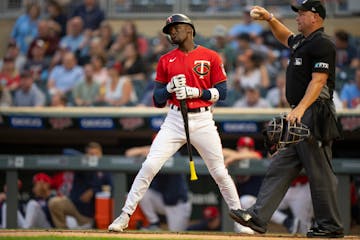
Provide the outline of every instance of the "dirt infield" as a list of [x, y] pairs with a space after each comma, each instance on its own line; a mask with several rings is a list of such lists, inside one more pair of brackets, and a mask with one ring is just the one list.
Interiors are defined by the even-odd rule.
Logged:
[[[162, 232], [128, 231], [121, 233], [110, 233], [106, 231], [90, 230], [86, 231], [82, 230], [75, 231], [63, 230], [0, 230], [0, 238], [6, 236], [19, 237], [20, 240], [22, 236], [23, 237], [28, 236], [34, 237], [39, 236], [54, 236], [69, 237], [70, 240], [72, 236], [73, 237], [89, 237], [94, 238], [98, 237], [105, 238], [116, 238], [120, 239], [124, 238], [139, 239], [190, 239], [194, 240], [207, 239], [214, 239], [223, 240], [227, 239], [236, 240], [255, 240], [259, 239], [264, 240], [285, 240], [306, 239], [306, 237], [297, 235], [279, 234], [251, 235], [242, 235], [231, 233], [194, 233], [184, 232], [180, 233]], [[345, 239], [360, 239], [360, 236], [346, 236]]]

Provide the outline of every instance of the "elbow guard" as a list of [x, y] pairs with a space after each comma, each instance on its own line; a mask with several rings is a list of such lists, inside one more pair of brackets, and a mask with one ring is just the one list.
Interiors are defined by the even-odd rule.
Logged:
[[208, 89], [210, 93], [210, 97], [209, 101], [214, 102], [218, 101], [220, 96], [218, 95], [220, 95], [218, 89], [216, 88], [212, 88]]

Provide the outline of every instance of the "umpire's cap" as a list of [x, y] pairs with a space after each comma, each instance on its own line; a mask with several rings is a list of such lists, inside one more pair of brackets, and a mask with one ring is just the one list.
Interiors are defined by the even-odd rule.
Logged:
[[325, 19], [326, 17], [326, 10], [324, 6], [320, 0], [297, 0], [298, 4], [291, 5], [292, 10], [296, 12], [300, 11], [298, 10], [305, 11], [310, 11], [319, 14], [321, 18]]
[[163, 28], [163, 33], [168, 34], [169, 34], [169, 30], [170, 26], [172, 26], [178, 24], [186, 24], [190, 25], [193, 29], [193, 37], [196, 34], [194, 26], [190, 18], [183, 14], [181, 14], [177, 13], [170, 16], [166, 19], [166, 24]]

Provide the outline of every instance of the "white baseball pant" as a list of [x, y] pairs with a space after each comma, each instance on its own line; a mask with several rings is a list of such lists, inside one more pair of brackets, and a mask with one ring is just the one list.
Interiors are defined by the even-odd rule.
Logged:
[[[163, 124], [159, 132], [151, 145], [150, 151], [135, 179], [128, 195], [124, 206], [122, 210], [130, 215], [134, 212], [138, 202], [142, 199], [152, 180], [167, 160], [178, 151], [180, 147], [186, 143], [186, 138], [182, 116], [180, 111], [170, 110], [167, 115]], [[204, 161], [211, 175], [219, 187], [221, 193], [227, 204], [230, 209], [237, 209], [241, 208], [238, 194], [235, 185], [224, 164], [221, 141], [214, 122], [212, 114], [209, 110], [205, 112], [188, 114], [189, 128], [191, 143], [197, 150]]]

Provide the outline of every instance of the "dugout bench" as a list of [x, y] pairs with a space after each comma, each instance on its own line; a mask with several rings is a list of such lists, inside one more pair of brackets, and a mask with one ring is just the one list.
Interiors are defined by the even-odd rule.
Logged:
[[[113, 192], [113, 197], [115, 202], [114, 211], [114, 216], [118, 216], [124, 203], [127, 190], [127, 181], [126, 174], [135, 173], [141, 168], [141, 162], [136, 158], [128, 158], [121, 156], [105, 156], [100, 159], [95, 158], [67, 156], [60, 155], [55, 157], [54, 155], [48, 156], [32, 155], [28, 156], [0, 155], [0, 169], [6, 171], [7, 197], [7, 222], [8, 228], [17, 228], [17, 220], [16, 216], [17, 206], [17, 187], [18, 171], [31, 170], [37, 170], [41, 171], [48, 170], [59, 170], [59, 165], [64, 170], [70, 170], [87, 171], [96, 170], [111, 171], [113, 174], [114, 187]], [[334, 169], [338, 178], [338, 192], [339, 206], [342, 220], [345, 228], [345, 232], [349, 233], [351, 216], [350, 213], [350, 175], [360, 174], [360, 159], [333, 159]], [[229, 167], [229, 172], [232, 176], [237, 175], [264, 175], [270, 160], [266, 159], [262, 161], [251, 160], [238, 162]], [[189, 170], [187, 157], [177, 157], [166, 163], [160, 172], [165, 173], [184, 173], [188, 174]], [[222, 199], [221, 207], [223, 231], [233, 231], [233, 222], [228, 215], [228, 208]], [[196, 172], [199, 176], [209, 174], [204, 162], [199, 157], [195, 157]], [[195, 181], [188, 184], [196, 184], [196, 181]]]

